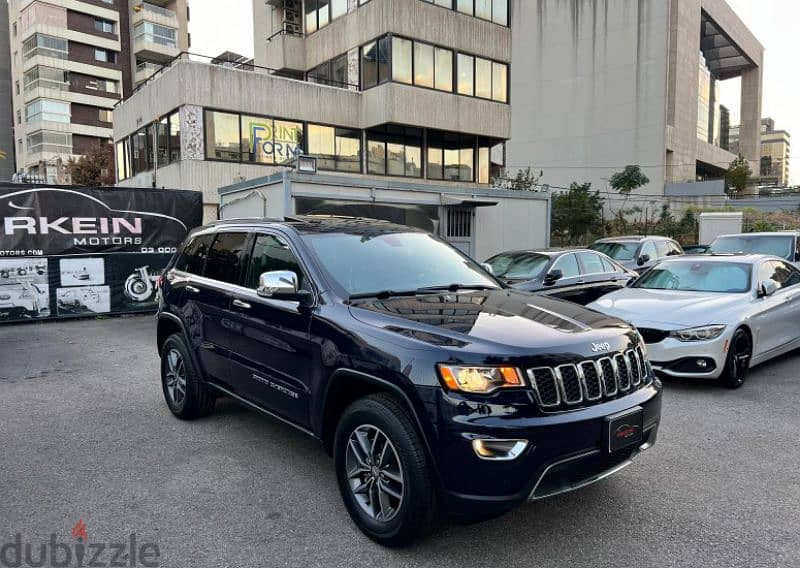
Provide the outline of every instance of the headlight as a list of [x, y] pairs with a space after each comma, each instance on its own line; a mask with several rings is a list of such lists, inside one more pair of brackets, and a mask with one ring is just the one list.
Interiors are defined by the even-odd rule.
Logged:
[[707, 326], [704, 326], [672, 331], [669, 336], [685, 342], [698, 341], [706, 341], [716, 339], [723, 333], [726, 328], [726, 325], [711, 325]]
[[449, 390], [473, 393], [488, 394], [498, 389], [518, 387], [525, 385], [520, 372], [515, 367], [489, 367], [455, 366], [440, 364], [438, 369], [441, 380]]

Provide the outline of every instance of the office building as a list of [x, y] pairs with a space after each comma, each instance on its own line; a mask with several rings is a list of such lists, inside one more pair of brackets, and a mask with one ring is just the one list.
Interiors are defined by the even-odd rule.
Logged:
[[784, 187], [790, 185], [790, 164], [791, 136], [786, 130], [776, 130], [774, 120], [770, 118], [762, 119], [760, 180], [763, 185], [774, 185]]
[[[493, 189], [493, 179], [503, 173], [505, 142], [511, 134], [511, 112], [508, 86], [511, 73], [511, 35], [508, 0], [331, 0], [254, 0], [255, 57], [252, 66], [225, 65], [225, 56], [212, 63], [179, 60], [119, 105], [113, 114], [119, 185], [152, 185], [204, 190], [206, 220], [225, 214], [278, 216], [311, 212], [338, 214], [364, 213], [433, 230], [476, 257], [483, 258], [506, 247], [546, 245], [548, 200], [546, 194]], [[250, 202], [220, 203], [220, 187], [250, 187]], [[297, 163], [303, 155], [315, 158], [317, 173], [305, 173], [307, 162]]]
[[515, 0], [512, 11], [515, 31], [513, 38], [514, 73], [510, 76], [513, 113], [511, 140], [508, 146], [508, 165], [515, 167], [532, 166], [543, 171], [542, 183], [568, 188], [571, 182], [591, 182], [596, 189], [607, 190], [609, 178], [629, 164], [640, 164], [651, 183], [636, 192], [656, 196], [670, 195], [671, 186], [717, 179], [706, 188], [694, 186], [695, 193], [725, 190], [720, 180], [735, 155], [726, 148], [723, 106], [719, 96], [719, 82], [741, 77], [741, 130], [738, 141], [742, 153], [757, 169], [759, 161], [763, 47], [724, 0], [667, 0], [636, 2], [621, 0], [597, 0], [590, 2], [551, 0]]
[[53, 183], [69, 183], [67, 164], [70, 159], [79, 157], [95, 144], [107, 144], [113, 139], [112, 110], [117, 101], [161, 66], [188, 48], [188, 8], [185, 0], [14, 0], [9, 1], [9, 19], [14, 131], [17, 170], [30, 178]]

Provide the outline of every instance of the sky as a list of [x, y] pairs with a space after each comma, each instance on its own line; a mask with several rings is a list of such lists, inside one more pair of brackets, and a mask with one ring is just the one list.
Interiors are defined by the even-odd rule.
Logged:
[[[800, 105], [797, 100], [800, 89], [800, 11], [800, 0], [726, 0], [765, 47], [764, 79], [762, 116], [774, 118], [777, 129], [783, 129], [800, 137]], [[251, 57], [253, 53], [252, 0], [190, 0], [191, 12], [190, 31], [192, 35], [192, 52], [202, 55], [215, 56], [227, 50]], [[731, 109], [731, 124], [738, 124], [739, 115], [740, 83], [737, 79], [721, 83], [721, 101]], [[800, 159], [796, 159], [791, 175], [793, 184], [800, 184]]]

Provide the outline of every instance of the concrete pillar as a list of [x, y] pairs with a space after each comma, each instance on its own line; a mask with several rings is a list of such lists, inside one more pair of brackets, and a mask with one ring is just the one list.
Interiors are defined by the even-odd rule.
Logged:
[[[761, 120], [762, 88], [762, 68], [754, 67], [743, 72], [741, 78], [741, 118], [740, 141], [740, 153], [749, 161], [753, 173], [757, 176], [760, 170], [760, 148], [761, 134], [760, 130]], [[755, 186], [752, 190], [748, 188], [748, 192], [755, 192]]]

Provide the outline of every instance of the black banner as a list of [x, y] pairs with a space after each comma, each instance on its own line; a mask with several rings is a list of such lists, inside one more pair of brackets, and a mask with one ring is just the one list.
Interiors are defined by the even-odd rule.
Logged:
[[131, 188], [85, 188], [0, 184], [0, 322], [72, 316], [153, 311], [157, 306], [156, 280], [187, 233], [202, 223], [202, 194], [198, 192]]

